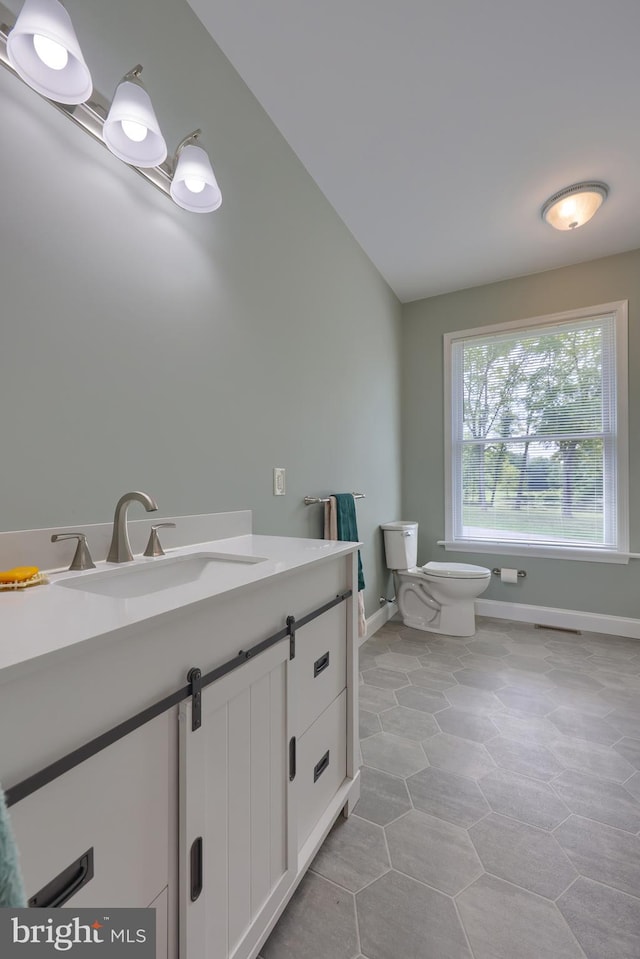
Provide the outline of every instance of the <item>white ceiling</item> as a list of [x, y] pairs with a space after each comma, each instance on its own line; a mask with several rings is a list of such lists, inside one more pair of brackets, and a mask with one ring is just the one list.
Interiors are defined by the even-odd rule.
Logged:
[[[557, 267], [640, 247], [640, 0], [320, 0], [189, 0], [190, 4], [385, 279], [403, 301]], [[540, 206], [550, 194], [581, 179], [602, 179], [610, 185], [610, 197], [594, 219], [574, 233], [555, 232], [540, 219]]]

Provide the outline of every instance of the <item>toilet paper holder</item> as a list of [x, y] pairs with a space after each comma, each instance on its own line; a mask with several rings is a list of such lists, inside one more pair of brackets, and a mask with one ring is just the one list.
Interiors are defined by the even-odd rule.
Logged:
[[[518, 569], [517, 574], [518, 578], [525, 578], [527, 575], [526, 571], [522, 569]], [[499, 576], [501, 575], [501, 568], [496, 568], [491, 569], [493, 574]]]

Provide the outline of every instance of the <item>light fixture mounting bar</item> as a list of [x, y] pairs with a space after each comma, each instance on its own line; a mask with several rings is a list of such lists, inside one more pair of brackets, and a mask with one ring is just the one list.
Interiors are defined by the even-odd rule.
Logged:
[[[78, 126], [88, 133], [106, 149], [102, 134], [103, 125], [108, 113], [110, 104], [107, 99], [94, 89], [90, 100], [78, 105], [66, 105], [49, 99], [34, 91], [39, 96], [64, 114]], [[144, 169], [127, 164], [133, 170], [170, 198], [172, 170], [169, 158], [159, 166]], [[7, 53], [7, 40], [11, 27], [6, 25], [13, 15], [0, 3], [0, 64], [22, 83], [23, 82], [11, 65]]]

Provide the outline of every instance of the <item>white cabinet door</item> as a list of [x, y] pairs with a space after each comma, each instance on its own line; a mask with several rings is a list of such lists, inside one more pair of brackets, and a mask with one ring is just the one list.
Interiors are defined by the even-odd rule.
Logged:
[[27, 896], [31, 897], [69, 872], [68, 892], [75, 886], [70, 865], [89, 850], [93, 851], [93, 877], [67, 900], [69, 908], [100, 907], [146, 907], [166, 885], [172, 885], [169, 862], [169, 845], [171, 841], [170, 794], [175, 788], [175, 753], [170, 728], [177, 714], [173, 710], [154, 719], [35, 792], [12, 807], [11, 816], [26, 886]]
[[[286, 638], [202, 691], [202, 726], [193, 732], [191, 700], [180, 708], [180, 931], [181, 959], [244, 959], [251, 956], [270, 919], [295, 877], [297, 866], [295, 816], [290, 808], [289, 756], [291, 684], [289, 642]], [[198, 895], [197, 872], [201, 871], [202, 888]]]

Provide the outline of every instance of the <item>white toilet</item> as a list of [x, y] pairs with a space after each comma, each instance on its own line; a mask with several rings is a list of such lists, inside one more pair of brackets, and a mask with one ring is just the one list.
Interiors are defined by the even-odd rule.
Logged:
[[399, 521], [383, 524], [386, 559], [387, 567], [395, 572], [398, 578], [397, 599], [399, 610], [405, 625], [413, 628], [456, 636], [472, 636], [475, 632], [475, 617], [474, 600], [485, 591], [490, 582], [491, 572], [488, 568], [464, 563], [430, 562], [421, 567], [417, 567], [417, 523]]

